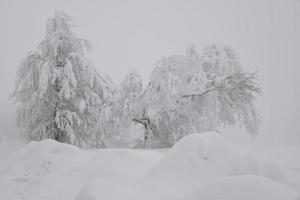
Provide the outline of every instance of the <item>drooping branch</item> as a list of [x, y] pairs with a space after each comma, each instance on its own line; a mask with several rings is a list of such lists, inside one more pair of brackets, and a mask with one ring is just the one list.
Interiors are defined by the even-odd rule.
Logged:
[[[256, 96], [262, 92], [256, 81], [256, 73], [238, 73], [226, 78], [224, 82], [224, 86], [220, 92], [219, 98], [220, 106], [220, 114], [222, 117], [220, 117], [219, 121], [228, 124], [232, 124], [232, 120], [228, 119], [234, 119], [240, 122], [250, 134], [255, 135], [257, 134], [259, 130], [260, 120], [257, 114], [256, 108], [254, 102]], [[224, 117], [225, 112], [227, 116], [228, 117]]]
[[256, 72], [254, 73], [249, 73], [245, 72], [243, 73], [237, 73], [226, 77], [221, 80], [221, 81], [217, 82], [213, 80], [209, 83], [210, 87], [211, 88], [209, 88], [203, 92], [198, 93], [182, 94], [181, 97], [183, 98], [194, 97], [198, 97], [206, 95], [208, 93], [218, 90], [227, 90], [229, 93], [235, 90], [239, 90], [240, 95], [249, 95], [250, 97], [254, 97], [253, 93], [257, 93], [257, 94], [261, 93], [261, 90], [257, 85], [255, 81], [256, 77]]
[[256, 73], [243, 72], [231, 75], [220, 80], [212, 80], [208, 84], [209, 88], [203, 92], [196, 93], [186, 94], [181, 95], [182, 98], [195, 97], [200, 97], [217, 90], [218, 108], [219, 115], [218, 119], [219, 123], [227, 124], [231, 125], [238, 121], [245, 127], [248, 132], [254, 135], [258, 132], [260, 121], [255, 108], [254, 102], [256, 95], [261, 93], [261, 89], [256, 82]]

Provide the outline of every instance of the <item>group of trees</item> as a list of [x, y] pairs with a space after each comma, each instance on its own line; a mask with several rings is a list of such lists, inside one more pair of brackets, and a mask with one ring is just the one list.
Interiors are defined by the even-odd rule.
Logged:
[[130, 72], [119, 86], [114, 86], [110, 78], [100, 75], [90, 61], [85, 57], [85, 53], [90, 47], [89, 43], [85, 40], [78, 38], [72, 31], [71, 19], [62, 12], [56, 12], [54, 18], [48, 20], [45, 37], [38, 47], [37, 51], [29, 53], [21, 63], [18, 69], [13, 98], [17, 104], [17, 123], [22, 135], [29, 140], [40, 140], [49, 138], [86, 148], [95, 147], [143, 147], [147, 148], [171, 146], [183, 136], [190, 133], [217, 130], [222, 125], [233, 125], [239, 122], [251, 135], [258, 134], [259, 120], [254, 104], [255, 96], [261, 92], [256, 82], [256, 74], [243, 71], [232, 49], [226, 46], [212, 45], [205, 48], [201, 55], [193, 47], [189, 47], [185, 56], [177, 55], [164, 58], [158, 61], [151, 74], [149, 83], [143, 89], [141, 77], [135, 72]]

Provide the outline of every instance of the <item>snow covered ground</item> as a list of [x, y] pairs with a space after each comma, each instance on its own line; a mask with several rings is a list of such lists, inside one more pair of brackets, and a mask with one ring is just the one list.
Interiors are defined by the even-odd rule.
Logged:
[[194, 200], [198, 199], [213, 200], [254, 200], [265, 200], [269, 199], [300, 200], [300, 146], [234, 146], [217, 133], [191, 134], [181, 140], [169, 150], [145, 150], [111, 149], [81, 150], [76, 147], [51, 140], [47, 140], [25, 144], [14, 142], [0, 143], [0, 199], [29, 199], [36, 199], [88, 200], [100, 199], [111, 200], [136, 200], [146, 199], [167, 200]]

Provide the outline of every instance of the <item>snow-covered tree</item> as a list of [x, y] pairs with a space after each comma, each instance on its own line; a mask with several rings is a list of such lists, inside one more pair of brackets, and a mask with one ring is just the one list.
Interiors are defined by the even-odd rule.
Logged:
[[[139, 85], [139, 81], [135, 81], [134, 87], [127, 87], [130, 85], [128, 80], [140, 80], [128, 77], [140, 77], [135, 74], [129, 74], [125, 79], [121, 87], [116, 90], [111, 100], [106, 103], [110, 106], [105, 106], [109, 112], [103, 114], [104, 118], [100, 119], [102, 129], [108, 129], [103, 131], [109, 136], [115, 135], [121, 141], [125, 139], [129, 133], [125, 131], [132, 121], [142, 126], [144, 130], [144, 137], [142, 147], [148, 148], [159, 147], [167, 147], [171, 146], [184, 136], [194, 132], [218, 131], [221, 125], [233, 125], [238, 123], [246, 129], [250, 134], [254, 135], [258, 132], [259, 124], [259, 119], [255, 108], [254, 101], [257, 94], [261, 92], [256, 82], [255, 73], [248, 73], [243, 70], [236, 56], [230, 47], [219, 45], [212, 45], [205, 48], [201, 57], [193, 46], [187, 49], [186, 56], [176, 55], [168, 57], [164, 57], [158, 61], [151, 74], [149, 83], [146, 88], [142, 91]], [[134, 92], [134, 98], [131, 98], [132, 91], [126, 88], [139, 88], [138, 92]], [[120, 137], [124, 132], [126, 137]]]
[[[222, 125], [232, 125], [239, 123], [250, 133], [254, 135], [258, 132], [259, 120], [254, 103], [256, 95], [261, 92], [256, 82], [256, 74], [245, 72], [241, 66], [234, 52], [230, 47], [219, 45], [213, 45], [206, 47], [201, 56], [193, 46], [187, 49], [185, 56], [179, 55], [165, 57], [158, 61], [151, 74], [149, 83], [143, 91], [141, 77], [135, 72], [130, 72], [119, 86], [114, 87], [112, 81], [109, 77], [100, 75], [85, 55], [90, 46], [86, 40], [78, 38], [72, 31], [72, 19], [62, 12], [56, 12], [54, 18], [48, 20], [45, 37], [36, 50], [28, 54], [19, 65], [13, 98], [17, 104], [17, 123], [22, 135], [29, 140], [40, 140], [49, 138], [83, 147], [146, 147], [146, 148], [171, 146], [185, 135], [194, 132], [200, 132], [216, 130]], [[132, 134], [133, 129], [138, 127], [144, 131], [143, 137]]]
[[145, 129], [146, 129], [145, 134], [148, 134], [147, 139], [149, 141], [145, 141], [145, 146], [152, 147], [164, 147], [173, 145], [176, 141], [194, 129], [190, 122], [192, 117], [185, 110], [187, 101], [186, 99], [182, 99], [180, 94], [184, 91], [190, 78], [196, 70], [196, 65], [194, 65], [192, 61], [183, 56], [177, 55], [165, 58], [162, 58], [156, 65], [150, 77], [150, 82], [143, 92], [142, 99], [144, 107], [144, 113], [140, 118], [134, 119], [137, 121], [144, 122], [141, 124], [146, 124]]
[[72, 31], [72, 22], [71, 18], [62, 12], [56, 12], [54, 18], [48, 20], [47, 25], [46, 34], [43, 40], [39, 45], [37, 51], [29, 53], [23, 60], [19, 66], [13, 96], [18, 106], [17, 111], [17, 123], [22, 134], [29, 140], [39, 140], [49, 138], [83, 147], [88, 147], [96, 144], [94, 127], [98, 119], [99, 112], [103, 103], [110, 93], [111, 87], [108, 79], [104, 78], [98, 74], [92, 64], [83, 54], [91, 47], [86, 40], [78, 38]]
[[256, 82], [255, 73], [244, 72], [235, 55], [232, 49], [226, 46], [213, 45], [204, 49], [202, 56], [199, 56], [194, 47], [187, 48], [187, 56], [182, 56], [176, 55], [161, 59], [156, 65], [151, 75], [149, 83], [142, 95], [143, 107], [143, 114], [133, 120], [144, 124], [145, 130], [145, 147], [163, 147], [172, 145], [185, 135], [194, 132], [217, 131], [221, 125], [233, 125], [239, 122], [250, 134], [255, 135], [258, 131], [260, 122], [255, 107], [254, 102], [256, 95], [261, 92]]
[[[200, 60], [201, 66], [206, 75], [206, 84], [199, 84], [205, 87], [195, 88], [193, 85], [187, 86], [194, 89], [187, 89], [185, 93], [181, 94], [183, 98], [191, 98], [197, 101], [207, 99], [205, 106], [208, 108], [211, 114], [209, 121], [213, 124], [209, 127], [212, 129], [217, 129], [221, 124], [226, 125], [233, 125], [238, 122], [251, 134], [254, 135], [258, 133], [260, 122], [255, 106], [254, 101], [257, 94], [261, 93], [261, 90], [256, 81], [256, 73], [245, 72], [240, 65], [236, 56], [231, 48], [227, 46], [216, 45], [212, 45], [205, 48], [202, 56]], [[206, 106], [208, 102], [211, 106]]]
[[113, 94], [109, 100], [104, 104], [98, 123], [98, 127], [103, 136], [103, 140], [106, 144], [106, 146], [113, 147], [117, 147], [129, 145], [132, 146], [132, 144], [128, 144], [133, 140], [130, 137], [129, 128], [131, 125], [133, 117], [134, 118], [142, 112], [141, 108], [141, 103], [142, 81], [140, 76], [135, 72], [130, 72], [119, 86], [115, 88]]

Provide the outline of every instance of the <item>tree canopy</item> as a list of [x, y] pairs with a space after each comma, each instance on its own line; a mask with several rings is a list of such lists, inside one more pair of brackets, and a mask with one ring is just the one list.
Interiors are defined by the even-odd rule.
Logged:
[[114, 86], [110, 78], [99, 73], [85, 54], [91, 47], [87, 41], [76, 36], [72, 31], [72, 19], [63, 12], [56, 12], [54, 17], [48, 20], [45, 37], [35, 51], [29, 53], [20, 64], [16, 76], [15, 89], [12, 96], [17, 104], [17, 123], [22, 135], [29, 140], [40, 140], [49, 138], [86, 148], [93, 147], [139, 147], [150, 148], [171, 146], [182, 137], [193, 132], [216, 131], [221, 125], [230, 126], [239, 124], [252, 135], [256, 135], [259, 130], [260, 121], [255, 106], [255, 97], [262, 92], [256, 80], [256, 73], [247, 72], [240, 64], [236, 55], [230, 47], [222, 45], [212, 45], [207, 47], [200, 53], [192, 46], [188, 48], [185, 55], [175, 55], [168, 57], [164, 57], [158, 61], [151, 74], [149, 83], [143, 88], [141, 77], [135, 72], [130, 72], [121, 84]]

